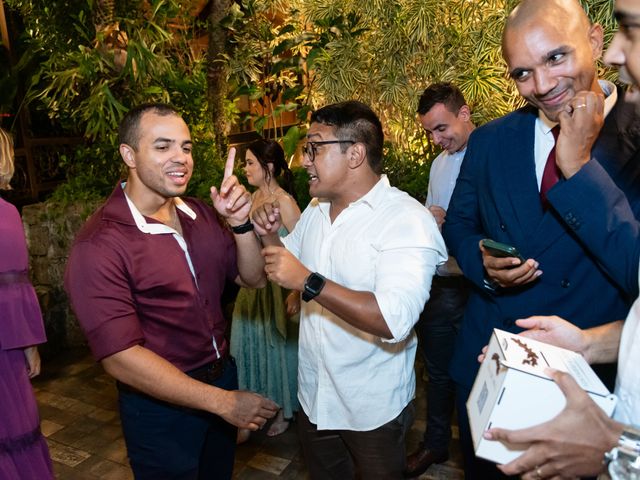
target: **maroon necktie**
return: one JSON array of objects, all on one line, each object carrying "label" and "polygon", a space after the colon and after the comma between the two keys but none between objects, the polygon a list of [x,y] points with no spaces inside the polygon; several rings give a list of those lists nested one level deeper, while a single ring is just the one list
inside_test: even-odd
[{"label": "maroon necktie", "polygon": [[561,173],[556,163],[556,144],[560,129],[559,125],[557,125],[551,129],[554,139],[554,145],[549,153],[543,173],[540,190],[540,196],[542,204],[544,210],[547,210],[549,206],[546,195],[549,189],[551,189],[558,181],[560,179]]}]

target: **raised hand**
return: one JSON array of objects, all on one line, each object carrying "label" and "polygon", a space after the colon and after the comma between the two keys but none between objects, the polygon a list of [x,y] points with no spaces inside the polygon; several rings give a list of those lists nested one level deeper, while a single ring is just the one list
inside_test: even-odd
[{"label": "raised hand", "polygon": [[277,234],[278,230],[282,224],[280,213],[279,203],[277,200],[271,203],[268,202],[264,203],[254,210],[252,217],[252,221],[254,224],[255,231],[261,236],[273,234]]},{"label": "raised hand", "polygon": [[567,106],[567,110],[559,114],[560,131],[556,145],[556,162],[564,177],[568,179],[580,170],[591,159],[591,150],[604,123],[604,98],[602,94],[589,91],[582,91],[577,93]]},{"label": "raised hand", "polygon": [[236,152],[236,148],[230,148],[225,166],[223,180],[219,191],[215,186],[211,187],[211,197],[214,207],[219,214],[226,218],[231,226],[236,226],[245,223],[248,219],[251,206],[251,196],[233,173]]}]

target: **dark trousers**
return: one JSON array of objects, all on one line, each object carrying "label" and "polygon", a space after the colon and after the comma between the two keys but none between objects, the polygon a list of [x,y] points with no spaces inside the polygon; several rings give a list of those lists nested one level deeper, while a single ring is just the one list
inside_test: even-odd
[{"label": "dark trousers", "polygon": [[382,426],[370,431],[332,430],[318,430],[316,425],[311,423],[302,409],[298,415],[298,430],[304,457],[312,480],[347,480],[356,478],[366,480],[382,479],[386,480],[401,479],[406,457],[405,437],[414,419],[414,406],[412,400],[396,418]]},{"label": "dark trousers", "polygon": [[450,277],[434,276],[429,299],[419,320],[415,327],[419,340],[419,347],[422,353],[429,379],[427,386],[427,406],[426,419],[427,425],[423,441],[424,448],[440,453],[448,451],[451,435],[451,420],[454,408],[454,399],[455,385],[449,375],[449,368],[457,335],[469,294],[470,288],[466,279],[462,276]]},{"label": "dark trousers", "polygon": [[[197,480],[232,479],[237,432],[236,428],[219,417],[205,412],[179,407],[136,392],[124,386],[119,389],[119,400],[121,421],[131,467],[136,480]],[[210,384],[228,390],[238,389],[236,363],[231,359],[226,361],[222,375]]]}]

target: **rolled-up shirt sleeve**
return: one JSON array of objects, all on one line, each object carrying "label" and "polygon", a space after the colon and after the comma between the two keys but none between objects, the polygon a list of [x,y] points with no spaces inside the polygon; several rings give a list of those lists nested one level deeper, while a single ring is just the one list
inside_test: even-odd
[{"label": "rolled-up shirt sleeve", "polygon": [[443,239],[431,214],[424,209],[414,208],[396,217],[386,228],[377,247],[380,253],[377,261],[374,294],[380,310],[393,337],[382,341],[393,343],[402,341],[409,335],[429,297],[432,280],[436,267],[447,260],[447,251]]},{"label": "rolled-up shirt sleeve", "polygon": [[118,254],[116,249],[104,244],[97,244],[90,241],[83,241],[75,244],[69,258],[65,275],[65,287],[69,295],[72,306],[91,349],[94,357],[97,361],[136,345],[144,344],[144,335],[140,325],[123,259]]}]

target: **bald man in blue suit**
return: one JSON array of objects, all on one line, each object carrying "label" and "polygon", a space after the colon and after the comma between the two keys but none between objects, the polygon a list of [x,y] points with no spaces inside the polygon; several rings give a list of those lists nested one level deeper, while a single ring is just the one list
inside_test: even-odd
[{"label": "bald man in blue suit", "polygon": [[[624,93],[608,82],[599,81],[596,74],[596,61],[602,53],[602,27],[590,23],[577,0],[525,0],[510,14],[503,37],[503,53],[512,78],[529,105],[479,128],[472,134],[444,226],[444,235],[451,252],[457,259],[465,275],[475,286],[468,303],[451,366],[452,377],[457,385],[457,399],[467,478],[488,478],[500,476],[495,466],[474,460],[464,405],[478,369],[477,356],[488,341],[493,327],[518,332],[515,320],[533,315],[558,315],[583,328],[618,320],[625,317],[637,292],[639,251],[634,242],[615,242],[609,234],[608,224],[623,223],[635,232],[625,238],[637,238],[640,209],[639,155],[634,145],[639,145],[638,118],[633,106],[624,102]],[[589,164],[567,179],[562,178],[540,198],[547,160],[555,144],[553,128],[564,114],[585,109],[602,117],[603,126],[596,138],[583,140],[586,145],[592,145]],[[478,244],[485,237],[515,246],[526,260],[493,257]],[[617,186],[593,198],[594,185],[607,184]],[[558,140],[557,149],[567,148],[567,140]]]}]

